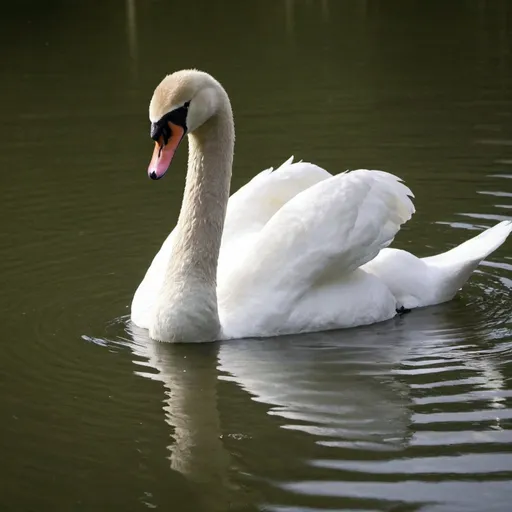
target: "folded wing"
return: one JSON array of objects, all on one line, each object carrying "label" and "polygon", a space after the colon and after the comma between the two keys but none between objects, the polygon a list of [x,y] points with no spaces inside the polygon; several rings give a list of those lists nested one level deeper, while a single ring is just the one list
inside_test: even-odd
[{"label": "folded wing", "polygon": [[323,180],[299,193],[280,208],[251,241],[241,249],[219,275],[219,303],[221,310],[227,312],[226,323],[230,323],[230,318],[239,322],[242,315],[248,312],[263,319],[273,311],[292,312],[294,307],[308,292],[324,283],[349,275],[362,265],[375,257],[381,249],[389,245],[403,223],[410,219],[414,211],[411,191],[394,175],[381,171],[358,170],[345,173]]},{"label": "folded wing", "polygon": [[241,248],[245,247],[253,238],[284,205],[299,193],[322,181],[332,177],[330,173],[312,163],[300,162],[293,163],[293,156],[275,170],[271,168],[261,172],[231,196],[228,203],[222,241],[220,266]]}]

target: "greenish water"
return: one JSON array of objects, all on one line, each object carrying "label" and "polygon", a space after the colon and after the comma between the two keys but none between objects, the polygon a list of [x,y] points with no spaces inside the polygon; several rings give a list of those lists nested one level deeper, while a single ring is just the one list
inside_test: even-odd
[{"label": "greenish water", "polygon": [[0,510],[9,511],[69,510],[274,511],[508,511],[512,495],[512,261],[510,241],[490,257],[455,301],[374,326],[349,331],[197,346],[170,346],[153,342],[125,321],[132,295],[158,247],[177,220],[187,152],[182,150],[164,181],[148,181],[146,170],[152,151],[146,110],[154,87],[168,71],[194,66],[213,73],[229,91],[235,111],[237,134],[233,190],[264,168],[278,165],[292,154],[336,172],[351,168],[379,168],[401,175],[416,194],[417,213],[394,243],[421,256],[439,252],[512,215],[512,3],[504,1],[217,1],[38,2],[26,0],[4,7],[0,23],[1,66],[0,173],[0,277],[1,344],[0,369]]}]

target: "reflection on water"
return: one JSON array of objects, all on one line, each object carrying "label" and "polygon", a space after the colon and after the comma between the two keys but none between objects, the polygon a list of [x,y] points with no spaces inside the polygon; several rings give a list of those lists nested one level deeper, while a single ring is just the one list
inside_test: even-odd
[{"label": "reflection on water", "polygon": [[133,338],[133,349],[137,358],[134,362],[143,367],[147,366],[158,372],[137,370],[138,375],[161,381],[164,385],[165,391],[164,405],[165,421],[169,425],[172,439],[169,446],[170,467],[186,476],[199,485],[204,504],[211,504],[210,509],[225,510],[228,502],[225,496],[229,489],[228,473],[229,463],[229,456],[223,446],[222,441],[217,392],[217,370],[216,366],[218,346],[214,344],[202,345],[200,352],[194,347],[158,343],[146,336],[148,332],[131,324],[130,334]]},{"label": "reflection on water", "polygon": [[86,510],[273,511],[286,512],[332,510],[506,511],[510,508],[512,467],[512,319],[511,315],[512,259],[509,243],[493,254],[453,302],[364,329],[189,347],[154,343],[124,319],[136,286],[179,213],[187,152],[177,153],[175,172],[152,184],[145,175],[152,144],[148,136],[147,105],[154,87],[166,72],[195,65],[219,78],[232,97],[237,129],[233,190],[264,168],[277,165],[293,154],[336,172],[356,167],[379,168],[401,175],[416,194],[417,214],[398,236],[395,245],[423,256],[449,248],[511,214],[512,124],[511,2],[504,0],[466,2],[290,0],[221,1],[40,2],[25,0],[3,6],[0,35],[3,54],[0,135],[0,219],[4,243],[0,245],[2,352],[0,359],[0,439],[2,455],[0,510]]},{"label": "reflection on water", "polygon": [[130,58],[132,62],[132,74],[135,81],[138,77],[138,52],[137,29],[136,0],[125,0],[126,4],[126,29],[128,38],[129,52]]}]

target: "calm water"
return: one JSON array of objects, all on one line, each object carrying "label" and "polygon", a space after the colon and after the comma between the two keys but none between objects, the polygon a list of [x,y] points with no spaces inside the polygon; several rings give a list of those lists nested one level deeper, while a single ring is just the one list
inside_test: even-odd
[{"label": "calm water", "polygon": [[512,215],[512,3],[500,1],[226,1],[41,2],[22,0],[4,8],[0,21],[1,68],[0,173],[1,272],[0,441],[0,509],[4,512],[63,510],[276,511],[508,511],[512,497],[512,240],[489,258],[455,301],[368,328],[265,340],[191,346],[171,346],[150,341],[144,332],[133,331],[126,319],[131,297],[155,252],[177,219],[187,153],[182,149],[165,181],[151,182],[145,174],[152,149],[146,110],[154,87],[168,71],[195,66],[213,73],[231,93],[237,124],[234,190],[263,168],[278,165],[292,154],[336,172],[357,167],[381,168],[401,175],[416,194],[417,213],[394,243],[421,256],[439,252]]}]

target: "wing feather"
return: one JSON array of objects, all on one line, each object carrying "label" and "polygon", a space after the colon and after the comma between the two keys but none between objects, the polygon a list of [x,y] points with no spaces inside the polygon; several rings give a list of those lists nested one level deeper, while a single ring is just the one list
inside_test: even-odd
[{"label": "wing feather", "polygon": [[233,240],[245,235],[258,232],[280,208],[299,193],[316,184],[333,176],[329,172],[311,163],[299,162],[293,163],[293,155],[274,171],[272,167],[261,172],[231,196],[228,203],[223,235],[223,245],[230,244]]},{"label": "wing feather", "polygon": [[413,214],[412,192],[395,176],[383,171],[358,170],[338,175],[321,181],[296,195],[277,211],[248,246],[242,255],[240,251],[230,262],[229,270],[219,276],[219,298],[224,310],[236,314],[241,308],[251,312],[251,305],[261,310],[265,303],[271,303],[273,307],[290,307],[317,283],[342,274],[348,274],[375,257],[381,249],[389,245],[400,228]]}]

